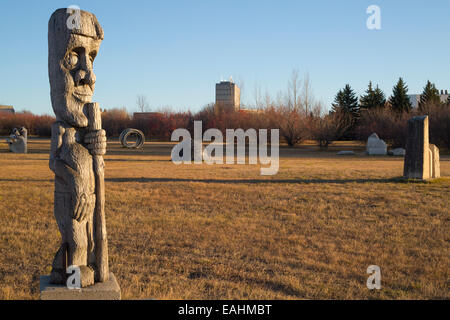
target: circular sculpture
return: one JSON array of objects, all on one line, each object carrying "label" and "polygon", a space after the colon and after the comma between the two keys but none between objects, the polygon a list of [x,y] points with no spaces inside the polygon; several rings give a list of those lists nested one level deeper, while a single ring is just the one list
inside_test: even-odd
[{"label": "circular sculpture", "polygon": [[[123,147],[125,147],[131,149],[138,149],[142,148],[145,142],[145,137],[142,131],[141,131],[137,129],[127,128],[129,129],[125,129],[121,134],[119,139]],[[132,137],[136,137],[136,141],[134,142],[128,142],[128,139]]]}]

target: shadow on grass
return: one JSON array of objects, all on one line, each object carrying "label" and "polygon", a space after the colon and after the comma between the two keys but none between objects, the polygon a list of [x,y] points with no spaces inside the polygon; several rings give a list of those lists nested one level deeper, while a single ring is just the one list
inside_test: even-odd
[{"label": "shadow on grass", "polygon": [[[413,184],[442,184],[450,179],[442,178],[426,181],[409,179],[405,179],[402,177],[397,177],[386,179],[265,179],[267,180],[259,179],[206,179],[174,178],[147,178],[143,177],[139,178],[129,178],[126,177],[122,178],[105,178],[106,182],[122,183],[126,182],[143,183],[157,183],[186,182],[220,184],[345,184],[358,183],[362,184],[367,183],[390,183]],[[0,179],[0,182],[53,182],[53,179]]]},{"label": "shadow on grass", "polygon": [[201,179],[179,178],[148,178],[143,177],[139,178],[106,178],[105,181],[110,182],[131,182],[140,183],[163,182],[184,182],[207,183],[232,184],[285,184],[289,183],[294,184],[312,184],[333,183],[337,184],[358,183],[405,183],[412,182],[406,180],[401,177],[397,177],[388,179]]},{"label": "shadow on grass", "polygon": [[171,162],[171,160],[169,159],[131,159],[122,159],[124,158],[116,159],[111,159],[105,158],[105,162]]},{"label": "shadow on grass", "polygon": [[0,182],[19,182],[23,183],[24,182],[40,182],[38,183],[45,182],[54,182],[54,180],[52,179],[29,179],[23,178],[21,179],[0,179]]}]

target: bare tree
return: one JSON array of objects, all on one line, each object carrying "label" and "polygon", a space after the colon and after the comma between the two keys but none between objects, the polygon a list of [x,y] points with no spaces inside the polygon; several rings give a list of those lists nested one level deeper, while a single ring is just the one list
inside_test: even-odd
[{"label": "bare tree", "polygon": [[265,107],[266,109],[270,108],[273,104],[272,98],[271,97],[266,87],[265,98],[264,96],[265,101],[265,103],[264,101]]},{"label": "bare tree", "polygon": [[301,82],[299,79],[299,73],[298,69],[294,69],[292,72],[290,80],[288,82],[287,99],[288,99],[287,103],[289,108],[292,108],[297,111],[299,109],[300,103],[300,98],[299,94],[301,86]]},{"label": "bare tree", "polygon": [[314,117],[311,122],[311,132],[313,139],[319,143],[320,148],[328,148],[329,144],[341,138],[345,132],[351,125],[351,118],[345,113],[341,111],[337,111],[332,113],[323,115],[322,117]]},{"label": "bare tree", "polygon": [[306,127],[307,122],[303,113],[288,106],[278,105],[276,110],[275,117],[275,122],[280,131],[281,136],[284,138],[289,146],[292,147],[299,143],[307,137],[308,133],[307,126]]},{"label": "bare tree", "polygon": [[261,97],[261,86],[256,82],[255,81],[254,93],[255,105],[255,109],[260,109],[261,105],[262,98]]},{"label": "bare tree", "polygon": [[141,112],[145,112],[149,110],[149,104],[145,95],[138,95],[137,98],[136,103],[139,111]]},{"label": "bare tree", "polygon": [[312,93],[311,90],[311,83],[310,78],[308,73],[307,72],[304,76],[303,84],[302,88],[301,99],[303,107],[305,109],[305,113],[307,116],[309,111],[310,112],[313,107],[314,102],[314,98]]}]

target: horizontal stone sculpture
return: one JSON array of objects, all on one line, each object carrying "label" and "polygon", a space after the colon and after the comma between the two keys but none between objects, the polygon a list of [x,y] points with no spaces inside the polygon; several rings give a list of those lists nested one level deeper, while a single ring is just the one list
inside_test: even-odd
[{"label": "horizontal stone sculpture", "polygon": [[355,155],[355,152],[353,151],[347,151],[343,150],[345,151],[340,151],[336,154],[339,155]]},{"label": "horizontal stone sculpture", "polygon": [[402,148],[395,148],[397,149],[390,150],[388,153],[389,155],[396,156],[405,156],[406,152],[406,150]]},{"label": "horizontal stone sculpture", "polygon": [[[131,149],[139,149],[143,147],[145,142],[145,137],[142,131],[141,131],[137,129],[128,128],[123,131],[120,136],[119,139],[122,146]],[[136,141],[133,143],[129,142],[128,139],[134,136],[136,137]]]}]

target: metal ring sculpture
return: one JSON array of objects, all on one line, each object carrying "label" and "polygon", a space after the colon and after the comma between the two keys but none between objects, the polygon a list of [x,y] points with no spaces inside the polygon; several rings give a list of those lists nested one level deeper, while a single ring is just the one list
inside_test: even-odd
[{"label": "metal ring sculpture", "polygon": [[[119,139],[123,147],[125,147],[131,149],[138,149],[142,148],[145,142],[145,137],[142,131],[136,129],[128,128],[129,129],[125,129],[121,134]],[[132,143],[131,143],[127,141],[129,137],[133,135],[137,137],[136,142]]]}]

